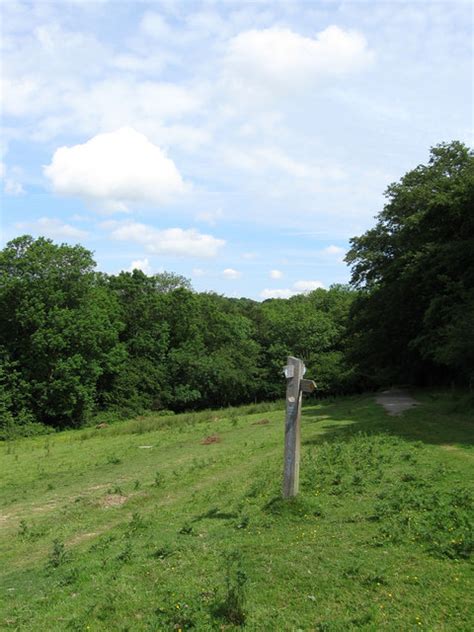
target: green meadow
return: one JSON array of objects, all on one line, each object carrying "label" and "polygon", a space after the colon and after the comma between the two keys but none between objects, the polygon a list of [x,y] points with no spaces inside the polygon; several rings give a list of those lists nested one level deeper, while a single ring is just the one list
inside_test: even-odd
[{"label": "green meadow", "polygon": [[414,393],[420,405],[398,417],[389,417],[370,395],[307,402],[303,408],[300,496],[284,502],[280,494],[283,450],[284,402],[170,416],[149,415],[99,428],[93,427],[1,443],[0,450],[1,484],[1,630],[120,630],[278,630],[344,632],[351,630],[473,630],[473,573],[468,561],[472,548],[473,412],[472,399],[445,393]]}]

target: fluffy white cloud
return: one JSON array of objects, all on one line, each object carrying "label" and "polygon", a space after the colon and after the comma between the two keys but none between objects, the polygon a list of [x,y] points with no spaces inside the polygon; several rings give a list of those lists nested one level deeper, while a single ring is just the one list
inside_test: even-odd
[{"label": "fluffy white cloud", "polygon": [[35,221],[29,222],[20,222],[15,224],[15,226],[18,230],[27,231],[37,235],[53,238],[64,238],[81,239],[87,236],[87,232],[79,229],[54,218],[42,217]]},{"label": "fluffy white cloud", "polygon": [[85,143],[69,147],[61,147],[55,151],[51,164],[44,168],[44,173],[50,180],[55,191],[64,195],[78,196],[104,205],[110,210],[126,210],[130,203],[162,204],[174,196],[184,192],[186,187],[180,174],[172,160],[157,146],[153,144],[143,135],[131,128],[122,128],[114,132],[99,134]]},{"label": "fluffy white cloud", "polygon": [[283,274],[280,270],[274,269],[275,270],[271,270],[269,274],[270,278],[274,279],[278,279],[282,278]]},{"label": "fluffy white cloud", "polygon": [[363,69],[373,62],[373,53],[369,50],[365,37],[356,31],[346,30],[333,25],[320,32],[313,38],[303,36],[287,28],[275,27],[258,30],[254,29],[242,32],[230,40],[225,64],[228,78],[232,81],[254,84],[255,87],[288,90],[289,86],[304,85],[320,76],[342,75]]},{"label": "fluffy white cloud", "polygon": [[136,269],[141,271],[148,275],[152,274],[151,273],[151,266],[149,262],[148,258],[145,258],[140,260],[140,259],[133,261],[129,267],[128,271],[131,272]]},{"label": "fluffy white cloud", "polygon": [[187,229],[175,228],[160,230],[138,222],[117,222],[113,221],[104,223],[102,227],[111,229],[111,236],[114,240],[135,242],[143,245],[150,253],[183,257],[211,258],[216,256],[220,248],[224,245],[225,241],[200,232],[194,229]]},{"label": "fluffy white cloud", "polygon": [[241,277],[241,272],[231,268],[226,268],[222,273],[223,277],[227,279],[233,280],[237,279]]},{"label": "fluffy white cloud", "polygon": [[293,284],[293,288],[282,288],[276,289],[266,288],[260,292],[260,296],[264,299],[275,298],[289,298],[297,294],[303,293],[307,293],[320,288],[324,288],[324,284],[322,282],[315,280],[299,280]]}]

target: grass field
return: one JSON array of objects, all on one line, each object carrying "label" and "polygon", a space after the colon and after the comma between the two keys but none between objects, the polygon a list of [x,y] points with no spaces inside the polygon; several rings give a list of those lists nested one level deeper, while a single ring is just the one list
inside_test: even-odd
[{"label": "grass field", "polygon": [[472,502],[474,414],[466,402],[445,394],[417,393],[421,405],[399,417],[388,417],[370,395],[310,403],[303,409],[301,493],[293,502],[280,500],[284,412],[282,403],[167,417],[147,416],[100,429],[84,429],[1,444],[1,630],[130,630],[278,630],[330,631],[365,630],[473,630],[473,574],[468,559],[472,546]]}]

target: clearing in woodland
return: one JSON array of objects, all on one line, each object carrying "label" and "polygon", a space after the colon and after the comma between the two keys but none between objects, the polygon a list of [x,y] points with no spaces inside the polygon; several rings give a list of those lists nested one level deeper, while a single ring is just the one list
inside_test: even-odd
[{"label": "clearing in woodland", "polygon": [[151,415],[101,428],[87,428],[1,444],[1,628],[7,630],[130,630],[323,630],[328,632],[354,630],[473,630],[472,610],[473,576],[468,561],[472,548],[473,400],[440,393],[414,393],[418,406],[392,417],[370,395],[306,403],[302,416],[301,492],[295,500],[283,502],[280,495],[282,469],[284,408],[282,402],[165,417]]}]

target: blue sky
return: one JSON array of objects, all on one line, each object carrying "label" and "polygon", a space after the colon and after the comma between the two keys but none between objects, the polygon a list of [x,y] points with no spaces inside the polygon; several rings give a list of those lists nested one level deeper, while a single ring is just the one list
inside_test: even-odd
[{"label": "blue sky", "polygon": [[472,146],[472,10],[470,2],[339,2],[335,1],[181,2],[72,1],[27,3],[8,0],[2,4],[2,192],[1,211],[2,244],[18,234],[46,235],[59,242],[80,243],[93,251],[100,270],[113,273],[138,267],[149,273],[169,270],[188,276],[196,289],[261,299],[292,294],[349,280],[349,271],[342,260],[350,238],[368,229],[384,203],[383,192],[388,184],[428,158],[429,146],[456,138]]}]

